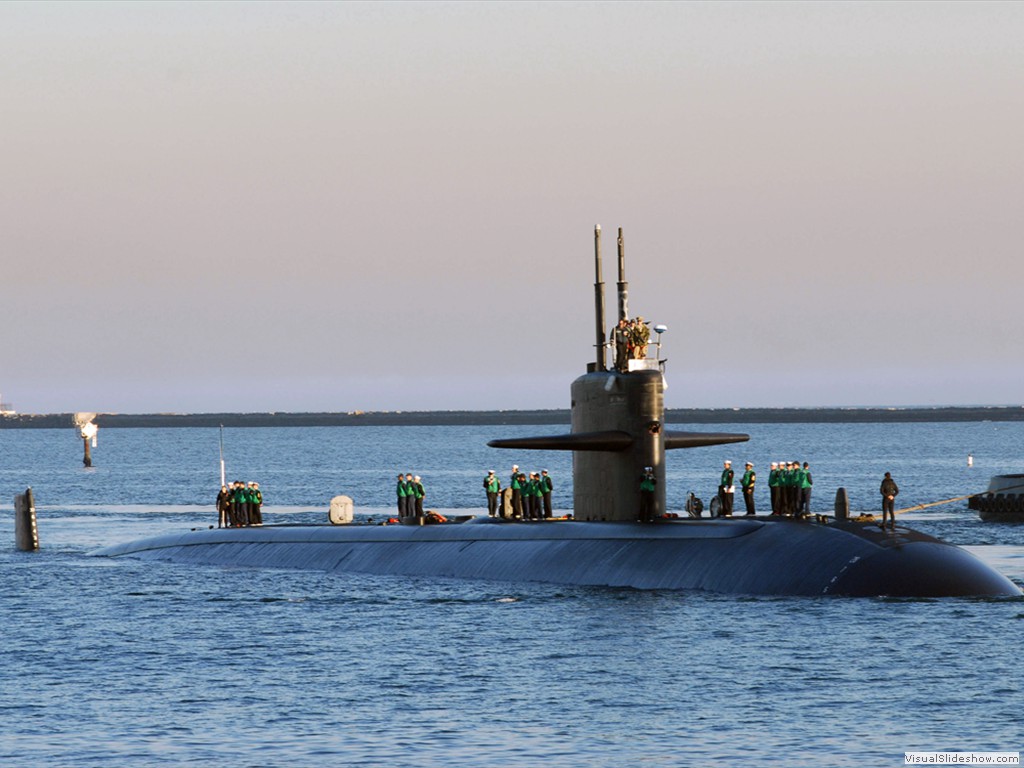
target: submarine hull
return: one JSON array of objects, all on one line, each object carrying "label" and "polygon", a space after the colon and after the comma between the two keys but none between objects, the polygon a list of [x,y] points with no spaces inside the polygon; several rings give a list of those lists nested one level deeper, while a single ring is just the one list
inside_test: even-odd
[{"label": "submarine hull", "polygon": [[156,537],[100,549],[96,556],[124,556],[219,566],[299,569],[419,577],[433,577],[673,590],[700,590],[723,594],[935,597],[940,596],[1020,596],[1020,588],[968,552],[907,528],[888,535],[854,522],[820,522],[782,519],[682,520],[653,523],[579,522],[512,523],[476,517],[467,523],[424,526],[268,526],[255,528],[202,530]]}]

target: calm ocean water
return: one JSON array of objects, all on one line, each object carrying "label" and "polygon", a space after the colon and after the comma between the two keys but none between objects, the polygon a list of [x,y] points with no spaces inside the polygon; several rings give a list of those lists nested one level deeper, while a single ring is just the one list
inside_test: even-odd
[{"label": "calm ocean water", "polygon": [[[0,764],[23,766],[507,766],[902,765],[904,750],[1024,750],[1024,675],[1019,664],[1024,600],[724,598],[716,595],[192,567],[89,557],[104,544],[211,523],[219,478],[217,429],[102,430],[91,471],[81,467],[81,441],[70,430],[0,430],[0,573]],[[556,508],[571,506],[570,455],[497,451],[484,445],[493,437],[562,432],[556,427],[225,429],[227,477],[261,481],[267,522],[323,522],[330,497],[346,492],[363,515],[389,513],[397,471],[423,475],[429,509],[480,509],[486,469],[505,477],[512,462],[553,473]],[[1024,424],[975,424],[737,425],[752,437],[750,444],[669,452],[667,479],[670,505],[679,508],[690,489],[708,501],[723,459],[755,461],[764,485],[769,460],[807,459],[815,476],[814,510],[830,511],[837,486],[847,487],[853,508],[875,510],[881,474],[890,470],[901,487],[900,507],[983,491],[991,474],[1023,471]],[[1024,526],[985,524],[960,501],[902,516],[912,526],[964,546],[1024,585]],[[42,552],[15,552],[11,500],[30,485],[36,494]]]}]

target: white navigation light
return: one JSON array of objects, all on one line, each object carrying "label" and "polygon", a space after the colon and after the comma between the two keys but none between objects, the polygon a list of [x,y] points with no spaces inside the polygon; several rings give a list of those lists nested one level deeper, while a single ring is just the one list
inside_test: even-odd
[{"label": "white navigation light", "polygon": [[661,334],[668,330],[667,326],[663,324],[658,324],[653,327],[653,329],[656,333]]}]

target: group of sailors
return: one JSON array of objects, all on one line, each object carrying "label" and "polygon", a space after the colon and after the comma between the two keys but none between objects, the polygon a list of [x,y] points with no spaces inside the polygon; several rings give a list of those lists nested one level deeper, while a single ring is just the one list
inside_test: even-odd
[{"label": "group of sailors", "polygon": [[233,481],[230,487],[226,485],[222,485],[216,500],[216,505],[218,512],[218,527],[234,527],[257,526],[262,525],[262,518],[261,509],[263,501],[262,493],[257,482]]},{"label": "group of sailors", "polygon": [[[553,482],[547,469],[528,473],[521,472],[518,465],[513,464],[508,487],[504,489],[494,470],[489,470],[483,481],[489,516],[525,520],[551,519],[553,515],[552,500]],[[809,517],[813,479],[808,462],[771,462],[768,481],[772,516]],[[230,486],[222,485],[215,501],[219,516],[218,527],[262,526],[262,493],[257,482],[233,481]],[[398,473],[396,490],[399,519],[424,517],[423,501],[426,495],[420,475]],[[654,496],[657,480],[652,467],[646,467],[640,478],[640,509],[637,520],[653,522]],[[731,461],[725,460],[718,490],[719,516],[732,517],[735,474]],[[740,483],[747,516],[757,515],[754,497],[757,476],[752,462],[747,462]],[[900,490],[887,471],[880,489],[883,500],[883,528],[887,517],[890,527],[894,526],[893,500]],[[701,504],[691,493],[686,508],[692,514],[700,515],[702,505],[694,509],[693,503]]]},{"label": "group of sailors", "polygon": [[[808,462],[792,461],[788,462],[771,462],[768,483],[772,515],[781,516],[806,517],[810,515],[810,507],[813,479]],[[723,464],[718,490],[719,510],[720,516],[730,517],[733,513],[734,479],[735,475],[730,461],[726,460]],[[745,470],[740,482],[745,507],[746,515],[751,516],[756,514],[754,495],[756,480],[756,474],[753,463],[746,461]]]},{"label": "group of sailors", "polygon": [[547,468],[537,472],[524,473],[520,471],[518,465],[513,465],[508,486],[505,492],[509,495],[507,513],[502,498],[502,486],[494,470],[489,470],[483,481],[483,487],[486,493],[488,502],[488,515],[492,517],[503,517],[507,515],[516,520],[534,520],[549,519],[553,517],[552,499],[553,483]]},{"label": "group of sailors", "polygon": [[420,476],[409,473],[404,474],[400,473],[397,476],[397,484],[396,488],[398,517],[400,520],[408,518],[424,518],[423,501],[425,497],[425,490]]},{"label": "group of sailors", "polygon": [[631,319],[621,318],[611,333],[611,340],[614,344],[615,356],[615,367],[620,372],[628,372],[628,360],[633,359],[642,359],[646,358],[650,335],[649,323],[645,321],[642,316]]}]

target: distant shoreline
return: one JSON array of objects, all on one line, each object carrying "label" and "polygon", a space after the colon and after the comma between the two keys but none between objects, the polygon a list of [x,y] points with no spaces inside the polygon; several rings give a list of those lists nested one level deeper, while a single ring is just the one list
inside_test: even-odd
[{"label": "distant shoreline", "polygon": [[[518,425],[570,425],[570,412],[567,408],[542,410],[472,411],[376,411],[345,413],[265,413],[137,414],[99,413],[95,420],[98,426],[106,428],[138,428],[233,427],[397,426]],[[946,407],[892,407],[666,409],[667,424],[827,423],[996,422],[1024,421],[1024,406],[950,406]],[[0,429],[69,428],[74,425],[72,413],[58,414],[6,414],[0,417]]]}]

